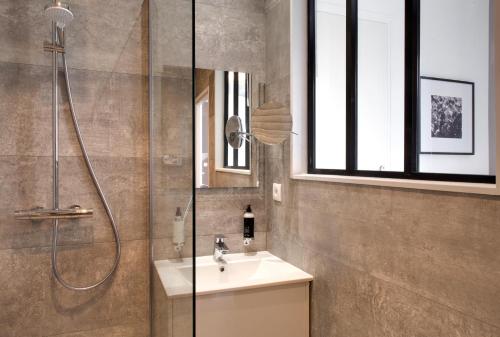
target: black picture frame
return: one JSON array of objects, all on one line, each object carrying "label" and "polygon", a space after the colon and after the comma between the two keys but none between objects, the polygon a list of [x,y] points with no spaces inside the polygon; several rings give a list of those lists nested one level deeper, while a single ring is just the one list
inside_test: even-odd
[{"label": "black picture frame", "polygon": [[[419,95],[418,105],[417,128],[414,128],[415,136],[417,140],[418,152],[417,150],[418,155],[475,155],[475,83],[468,81],[458,80],[443,78],[427,76],[420,76]],[[422,151],[422,142],[421,138],[422,132],[422,127],[421,123],[422,119],[422,108],[421,104],[422,96],[422,80],[434,81],[441,82],[459,84],[470,86],[471,94],[471,140],[471,151],[467,152],[457,152],[435,151]]]}]

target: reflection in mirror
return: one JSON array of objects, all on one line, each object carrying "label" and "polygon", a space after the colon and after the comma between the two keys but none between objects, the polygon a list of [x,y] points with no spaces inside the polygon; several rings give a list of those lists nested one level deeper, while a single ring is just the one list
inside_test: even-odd
[{"label": "reflection in mirror", "polygon": [[[244,134],[250,131],[251,110],[256,108],[252,103],[253,88],[252,83],[252,75],[248,73],[224,70],[196,69],[196,188],[246,187],[256,187],[258,183],[257,160],[257,152],[251,139],[246,140],[238,138],[238,133]],[[232,137],[226,138],[226,127],[237,130]]]}]

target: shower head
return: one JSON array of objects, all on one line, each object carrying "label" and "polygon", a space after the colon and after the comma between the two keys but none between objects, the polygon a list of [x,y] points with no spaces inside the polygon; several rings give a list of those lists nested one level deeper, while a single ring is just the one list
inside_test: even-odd
[{"label": "shower head", "polygon": [[69,10],[69,6],[57,1],[54,3],[45,7],[45,14],[52,22],[56,23],[59,28],[63,28],[72,21],[74,17],[73,13]]}]

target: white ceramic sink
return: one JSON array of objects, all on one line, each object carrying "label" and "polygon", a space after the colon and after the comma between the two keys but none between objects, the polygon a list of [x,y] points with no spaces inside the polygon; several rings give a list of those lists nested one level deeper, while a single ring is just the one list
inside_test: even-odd
[{"label": "white ceramic sink", "polygon": [[[296,267],[265,251],[247,254],[230,254],[223,256],[227,263],[222,273],[218,265],[211,256],[196,257],[196,294],[200,295],[239,290],[312,281],[313,277],[309,274]],[[154,262],[158,274],[168,297],[187,296],[192,295],[192,258],[180,260],[163,260]]]}]

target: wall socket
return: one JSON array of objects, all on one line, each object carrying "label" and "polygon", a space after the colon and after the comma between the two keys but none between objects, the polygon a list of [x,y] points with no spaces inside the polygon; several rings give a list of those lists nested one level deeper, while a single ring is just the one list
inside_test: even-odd
[{"label": "wall socket", "polygon": [[282,200],[282,188],[281,184],[273,183],[273,200],[279,202],[283,201]]}]

